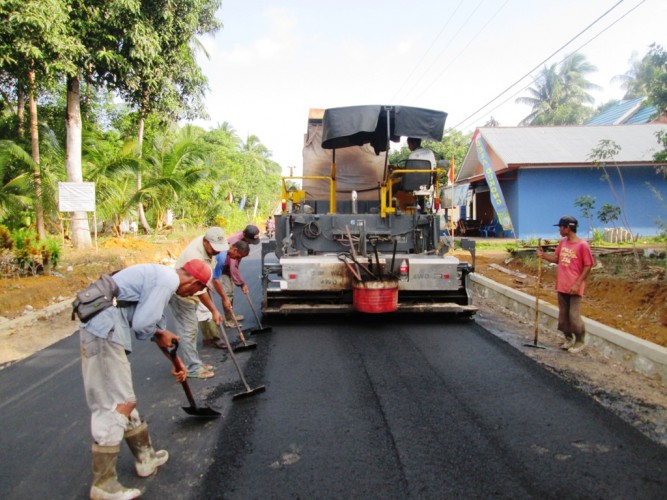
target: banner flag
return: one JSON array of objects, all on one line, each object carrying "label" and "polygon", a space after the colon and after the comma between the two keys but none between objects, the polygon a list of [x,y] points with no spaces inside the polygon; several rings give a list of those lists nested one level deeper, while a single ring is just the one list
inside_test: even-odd
[{"label": "banner flag", "polygon": [[455,181],[455,161],[453,156],[451,159],[450,165],[449,176],[449,185],[453,185]]},{"label": "banner flag", "polygon": [[477,129],[473,138],[478,158],[482,166],[483,172],[490,191],[490,199],[499,221],[504,230],[510,230],[514,234],[512,222],[501,188],[494,170],[483,139]]}]

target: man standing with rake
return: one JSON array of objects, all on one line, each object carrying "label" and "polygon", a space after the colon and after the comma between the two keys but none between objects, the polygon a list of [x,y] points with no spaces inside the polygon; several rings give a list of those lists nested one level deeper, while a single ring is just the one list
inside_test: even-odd
[{"label": "man standing with rake", "polygon": [[584,293],[586,281],[594,262],[589,243],[577,236],[578,221],[574,217],[567,215],[560,218],[557,225],[562,238],[553,255],[546,255],[540,246],[537,250],[538,257],[545,259],[549,262],[558,264],[556,286],[559,310],[558,329],[565,335],[565,341],[560,348],[573,353],[581,352],[585,347],[585,325],[581,317],[581,303]]}]

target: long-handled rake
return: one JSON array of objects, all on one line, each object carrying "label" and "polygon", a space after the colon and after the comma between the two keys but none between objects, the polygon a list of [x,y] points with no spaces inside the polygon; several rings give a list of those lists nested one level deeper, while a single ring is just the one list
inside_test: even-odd
[{"label": "long-handled rake", "polygon": [[263,326],[257,313],[249,293],[244,292],[252,311],[255,318],[259,327],[255,329],[250,329],[249,332],[253,334],[264,333],[268,333],[272,331],[272,327],[268,326],[267,328]]},{"label": "long-handled rake", "polygon": [[247,383],[237,359],[232,349],[225,331],[223,325],[218,325],[219,332],[227,346],[229,354],[238,372],[240,378],[246,390],[242,392],[235,394],[232,399],[235,400],[253,396],[266,391],[265,385],[259,386],[253,389]]}]

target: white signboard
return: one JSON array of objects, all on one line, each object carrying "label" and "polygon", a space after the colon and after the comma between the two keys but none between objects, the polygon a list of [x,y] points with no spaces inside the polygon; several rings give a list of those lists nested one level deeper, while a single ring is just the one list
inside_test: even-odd
[{"label": "white signboard", "polygon": [[95,211],[95,182],[58,182],[59,204],[59,211],[64,212],[75,212],[80,211],[91,212]]}]

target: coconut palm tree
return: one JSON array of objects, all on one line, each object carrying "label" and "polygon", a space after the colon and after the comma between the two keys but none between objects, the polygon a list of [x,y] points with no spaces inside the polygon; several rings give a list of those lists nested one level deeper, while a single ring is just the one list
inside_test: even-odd
[{"label": "coconut palm tree", "polygon": [[586,61],[585,56],[576,53],[567,57],[559,66],[555,64],[544,68],[536,79],[534,85],[528,89],[530,97],[521,97],[516,100],[517,103],[530,105],[532,109],[531,113],[521,121],[519,125],[557,125],[580,124],[593,112],[589,105],[595,101],[588,91],[597,87],[585,78],[587,74],[596,70],[595,66]]},{"label": "coconut palm tree", "polygon": [[520,126],[533,124],[543,119],[556,109],[560,100],[561,90],[561,82],[558,76],[556,63],[549,67],[545,67],[540,74],[535,80],[534,85],[528,89],[531,97],[521,97],[516,99],[516,103],[530,105],[533,111],[519,123]]},{"label": "coconut palm tree", "polygon": [[[36,185],[39,184],[42,229],[46,230],[46,226],[49,222],[53,225],[59,224],[57,197],[58,182],[65,179],[64,166],[64,153],[51,129],[43,126],[40,136],[40,148],[42,154],[39,162],[35,161],[33,155],[16,142],[8,140],[0,140],[0,179],[4,179],[7,189],[6,194],[10,195],[14,194],[18,197],[9,196],[5,198],[7,202],[12,199],[18,203],[16,209],[20,210],[24,209],[27,203],[31,206],[35,207]],[[40,219],[35,219],[35,229],[39,234]],[[31,193],[24,191],[24,186],[28,186]]]},{"label": "coconut palm tree", "polygon": [[131,214],[136,212],[136,204],[130,201],[136,189],[136,172],[141,169],[140,165],[142,161],[137,154],[137,140],[133,139],[124,142],[109,134],[102,135],[85,129],[83,136],[83,161],[85,176],[90,182],[95,182],[96,192],[96,205],[97,215],[99,219],[110,225],[112,233],[116,236],[121,236],[121,225],[123,221],[129,218]]},{"label": "coconut palm tree", "polygon": [[4,218],[10,211],[22,210],[32,206],[32,199],[30,195],[30,178],[27,172],[20,173],[16,175],[10,171],[12,162],[17,156],[21,157],[23,162],[32,162],[31,156],[24,150],[11,141],[4,140],[0,142],[0,218]]},{"label": "coconut palm tree", "polygon": [[147,206],[153,217],[158,230],[162,227],[166,219],[167,209],[173,209],[176,202],[201,179],[207,176],[211,171],[211,167],[208,147],[200,139],[202,132],[197,127],[187,126],[178,131],[175,137],[164,134],[154,136],[145,151],[144,162],[147,167],[144,172],[144,183],[142,189],[137,192],[131,201],[135,203],[141,202]]}]

